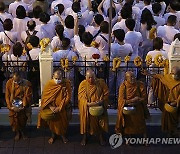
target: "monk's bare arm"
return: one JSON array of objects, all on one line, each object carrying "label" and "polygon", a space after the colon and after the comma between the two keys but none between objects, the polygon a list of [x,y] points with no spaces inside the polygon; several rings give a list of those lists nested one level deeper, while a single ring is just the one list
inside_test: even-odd
[{"label": "monk's bare arm", "polygon": [[10,109],[11,109],[12,105],[11,103],[13,102],[10,102],[11,92],[11,85],[10,87],[11,84],[9,79],[6,84],[6,88],[5,97],[7,105],[7,108]]},{"label": "monk's bare arm", "polygon": [[30,104],[32,100],[32,87],[30,83],[29,83],[26,89],[23,100],[24,102],[23,101],[23,106],[26,107],[28,105],[32,105]]}]

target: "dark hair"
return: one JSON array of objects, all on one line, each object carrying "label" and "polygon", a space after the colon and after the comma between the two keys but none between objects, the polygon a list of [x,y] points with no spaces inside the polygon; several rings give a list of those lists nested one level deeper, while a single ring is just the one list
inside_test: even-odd
[{"label": "dark hair", "polygon": [[74,19],[72,15],[68,15],[65,19],[65,26],[70,29],[73,29],[74,27]]},{"label": "dark hair", "polygon": [[81,9],[80,2],[74,2],[72,5],[72,9],[75,13],[80,12]]},{"label": "dark hair", "polygon": [[27,22],[27,26],[30,31],[34,30],[36,26],[36,22],[32,20],[31,20]]},{"label": "dark hair", "polygon": [[101,21],[100,28],[101,32],[105,33],[109,33],[109,23],[107,21],[103,21],[102,23]]},{"label": "dark hair", "polygon": [[167,23],[172,26],[176,25],[177,19],[178,18],[174,15],[170,15],[167,20]]},{"label": "dark hair", "polygon": [[21,5],[19,5],[16,10],[16,17],[20,19],[24,19],[26,16],[26,12],[25,8]]},{"label": "dark hair", "polygon": [[123,19],[132,18],[132,8],[129,4],[129,7],[128,5],[126,6],[125,4],[121,10],[121,16]]},{"label": "dark hair", "polygon": [[133,31],[135,26],[135,20],[130,18],[128,18],[127,20],[126,18],[125,24],[127,28],[131,31]]},{"label": "dark hair", "polygon": [[[114,7],[112,7],[112,20],[116,15],[116,11]],[[109,7],[107,11],[107,15],[109,18],[110,9]]]},{"label": "dark hair", "polygon": [[69,38],[63,38],[62,41],[62,48],[65,49],[69,46],[71,42]]},{"label": "dark hair", "polygon": [[90,46],[93,40],[93,37],[91,33],[89,32],[84,32],[82,36],[82,40],[84,44],[89,46],[89,44]]},{"label": "dark hair", "polygon": [[39,38],[36,36],[30,36],[29,43],[34,47],[38,47],[39,43]]},{"label": "dark hair", "polygon": [[142,11],[141,18],[140,22],[143,24],[147,24],[147,30],[149,30],[153,27],[152,26],[157,24],[153,17],[151,12],[149,12],[151,11],[146,8]]},{"label": "dark hair", "polygon": [[39,6],[37,6],[33,8],[33,14],[34,18],[38,19],[40,15],[43,11],[41,7]]},{"label": "dark hair", "polygon": [[177,33],[176,35],[175,33],[174,40],[178,38],[179,42],[180,40],[180,33]]},{"label": "dark hair", "polygon": [[58,24],[58,25],[55,26],[55,30],[60,40],[61,40],[61,42],[64,37],[64,29],[63,25]]},{"label": "dark hair", "polygon": [[180,11],[180,4],[179,0],[171,0],[169,5],[170,5],[171,8],[176,11]]},{"label": "dark hair", "polygon": [[132,6],[134,2],[134,0],[126,0],[126,4],[127,3]]},{"label": "dark hair", "polygon": [[152,9],[155,15],[156,14],[160,13],[160,12],[162,8],[160,3],[155,3],[153,4],[152,5]]},{"label": "dark hair", "polygon": [[65,9],[63,4],[59,4],[55,6],[59,7],[58,8],[58,11],[60,15],[63,13],[64,9]]},{"label": "dark hair", "polygon": [[153,39],[153,46],[154,50],[161,50],[163,47],[163,41],[161,37],[155,37],[157,38]]},{"label": "dark hair", "polygon": [[94,18],[95,23],[98,25],[100,25],[103,20],[104,22],[104,17],[100,14],[96,14]]},{"label": "dark hair", "polygon": [[144,2],[146,5],[150,5],[151,1],[152,0],[144,0]]},{"label": "dark hair", "polygon": [[81,43],[82,41],[82,36],[85,31],[85,27],[82,25],[78,25],[78,34],[80,38]]},{"label": "dark hair", "polygon": [[40,13],[39,17],[41,18],[39,20],[44,23],[48,23],[50,20],[50,15],[45,12],[41,12],[43,13]]},{"label": "dark hair", "polygon": [[0,2],[0,12],[3,12],[5,10],[5,6],[4,2]]},{"label": "dark hair", "polygon": [[10,31],[13,27],[13,23],[11,19],[5,19],[4,23],[3,21],[3,26],[4,30]]},{"label": "dark hair", "polygon": [[125,37],[125,33],[123,29],[116,29],[118,30],[114,30],[113,33],[115,37],[118,41],[123,42]]},{"label": "dark hair", "polygon": [[20,42],[16,42],[13,46],[13,55],[16,57],[20,57],[21,56],[23,52],[23,48]]}]

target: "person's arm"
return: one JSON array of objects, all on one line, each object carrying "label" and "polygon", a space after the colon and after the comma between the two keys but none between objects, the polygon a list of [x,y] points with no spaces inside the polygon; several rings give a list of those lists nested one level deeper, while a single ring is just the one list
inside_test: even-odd
[{"label": "person's arm", "polygon": [[74,28],[74,36],[77,35],[78,35],[78,19],[77,16],[74,20],[74,25],[75,23]]},{"label": "person's arm", "polygon": [[99,14],[103,15],[102,9],[103,5],[103,4],[105,0],[101,0],[103,1],[99,4],[98,9]]},{"label": "person's arm", "polygon": [[88,8],[90,12],[92,9],[92,5],[91,0],[88,0]]}]

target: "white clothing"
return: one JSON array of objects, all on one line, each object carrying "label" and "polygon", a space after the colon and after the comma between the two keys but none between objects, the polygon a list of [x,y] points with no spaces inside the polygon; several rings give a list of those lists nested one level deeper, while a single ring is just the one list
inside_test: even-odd
[{"label": "white clothing", "polygon": [[33,48],[33,49],[29,51],[29,53],[31,57],[32,60],[38,60],[39,58],[39,53],[41,52],[40,48]]},{"label": "white clothing", "polygon": [[[13,20],[13,19],[12,15],[6,12],[2,13],[0,13],[0,19],[4,22],[5,19],[9,19]],[[0,32],[3,31],[4,31],[3,25],[0,21]]]}]

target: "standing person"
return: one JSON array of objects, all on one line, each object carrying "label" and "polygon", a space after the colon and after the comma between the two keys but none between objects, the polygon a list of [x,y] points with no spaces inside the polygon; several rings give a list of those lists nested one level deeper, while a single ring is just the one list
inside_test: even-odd
[{"label": "standing person", "polygon": [[[129,71],[125,73],[125,80],[121,85],[119,89],[118,109],[118,115],[116,124],[115,129],[116,133],[126,134],[128,135],[139,134],[143,134],[144,137],[147,137],[146,132],[146,124],[145,120],[149,113],[146,105],[147,103],[147,96],[146,89],[143,83],[139,81],[136,81],[135,77],[133,72]],[[125,115],[123,112],[123,108],[127,105],[133,106],[137,109],[136,110],[134,114]]]},{"label": "standing person", "polygon": [[[30,82],[26,80],[21,78],[19,73],[17,72],[16,71],[13,75],[13,77],[7,81],[6,86],[6,90],[5,97],[8,109],[9,109],[9,112],[10,124],[14,133],[16,133],[15,137],[15,141],[18,141],[22,135],[23,139],[26,139],[26,136],[24,130],[28,119],[27,112],[28,107],[31,105],[32,95],[32,91],[31,84]],[[22,101],[22,106],[19,108],[13,106],[13,101],[15,101],[18,100]]]},{"label": "standing person", "polygon": [[[108,132],[108,113],[107,115],[108,101],[109,91],[107,86],[103,79],[96,79],[96,77],[93,71],[92,70],[88,70],[86,73],[86,80],[82,81],[79,86],[78,95],[79,106],[80,116],[80,132],[83,136],[83,138],[81,142],[81,145],[86,145],[87,140],[87,136],[88,132],[90,135],[96,135],[100,138],[99,139],[101,145],[105,145],[105,141],[103,137],[103,133],[106,132]],[[94,116],[90,114],[89,110],[91,107],[95,107],[98,106],[102,106],[104,110],[101,116]]]},{"label": "standing person", "polygon": [[[53,75],[53,79],[48,81],[43,90],[43,92],[41,102],[41,110],[39,115],[38,116],[38,123],[37,127],[39,128],[43,126],[43,122],[47,123],[52,133],[52,135],[48,141],[49,144],[53,144],[58,135],[61,135],[63,142],[67,144],[68,140],[66,137],[67,130],[69,122],[68,120],[66,107],[69,105],[71,97],[71,85],[69,80],[65,79],[62,78],[62,73],[60,70],[56,70]],[[42,118],[42,116],[41,116],[43,111],[47,111],[47,109],[53,111],[51,112],[55,114],[55,117],[52,119],[45,122]]]}]

